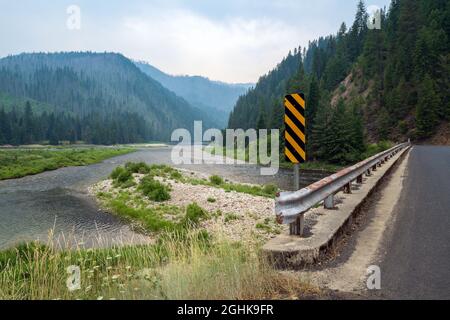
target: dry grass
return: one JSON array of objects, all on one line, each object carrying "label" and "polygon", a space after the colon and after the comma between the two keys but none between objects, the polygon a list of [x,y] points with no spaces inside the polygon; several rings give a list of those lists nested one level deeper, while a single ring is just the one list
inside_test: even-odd
[{"label": "dry grass", "polygon": [[[162,237],[155,245],[147,245],[88,250],[83,249],[59,251],[51,247],[34,244],[25,245],[0,253],[0,299],[254,299],[297,298],[303,295],[319,294],[318,290],[290,275],[283,275],[274,270],[267,260],[262,258],[258,247],[239,244],[211,238],[203,231],[192,231],[186,234],[172,234]],[[76,265],[81,268],[81,289],[72,292],[67,289],[67,266]]]}]

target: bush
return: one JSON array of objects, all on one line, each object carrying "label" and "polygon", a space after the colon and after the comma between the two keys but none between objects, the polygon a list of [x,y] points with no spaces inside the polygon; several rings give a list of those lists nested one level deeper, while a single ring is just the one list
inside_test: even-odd
[{"label": "bush", "polygon": [[149,176],[145,176],[141,181],[139,186],[139,190],[141,190],[143,194],[147,196],[151,201],[161,202],[169,200],[171,198],[170,193],[170,188],[167,186]]},{"label": "bush", "polygon": [[277,192],[278,191],[278,187],[276,185],[272,184],[268,184],[263,187],[263,192],[269,195],[275,195]]},{"label": "bush", "polygon": [[126,182],[130,181],[133,177],[131,173],[132,172],[126,171],[128,170],[124,170],[117,176],[116,181],[121,184]]},{"label": "bush", "polygon": [[186,214],[184,218],[184,224],[189,224],[196,225],[202,220],[208,218],[208,216],[207,212],[203,209],[196,203],[191,203],[186,209]]},{"label": "bush", "polygon": [[119,166],[114,169],[110,175],[110,178],[114,180],[116,180],[120,174],[124,172],[125,171],[126,171],[124,167]]},{"label": "bush", "polygon": [[211,203],[215,203],[216,201],[216,199],[211,197],[210,197],[206,200]]},{"label": "bush", "polygon": [[214,175],[209,178],[209,179],[212,184],[217,185],[222,185],[224,182],[222,178],[222,177],[215,175]]},{"label": "bush", "polygon": [[172,173],[171,171],[170,178],[173,180],[180,180],[182,177],[181,173],[177,171],[173,171]]},{"label": "bush", "polygon": [[146,164],[144,162],[134,163],[129,162],[125,164],[125,169],[132,173],[147,174],[150,172],[150,167]]},{"label": "bush", "polygon": [[236,214],[232,213],[227,213],[224,219],[224,221],[225,223],[236,220],[239,220],[240,218],[241,217]]},{"label": "bush", "polygon": [[128,188],[135,185],[135,183],[133,179],[132,173],[123,167],[118,167],[113,170],[113,171],[110,176],[113,180],[113,185],[117,187]]}]

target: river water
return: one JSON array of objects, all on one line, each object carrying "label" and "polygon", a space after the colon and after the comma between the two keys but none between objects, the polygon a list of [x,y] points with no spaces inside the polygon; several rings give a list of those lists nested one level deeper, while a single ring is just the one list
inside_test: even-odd
[{"label": "river water", "polygon": [[[64,168],[18,179],[0,181],[0,249],[8,248],[20,242],[39,240],[45,242],[49,239],[63,247],[81,245],[85,247],[95,247],[108,246],[114,244],[133,244],[150,242],[149,238],[135,232],[130,228],[129,224],[117,217],[99,209],[94,200],[87,193],[88,186],[106,178],[115,167],[130,161],[136,162],[141,161],[151,164],[170,164],[171,147],[160,147],[140,150],[134,153],[112,158],[97,164],[86,166]],[[184,165],[179,167],[211,174],[217,174],[235,181],[254,183],[274,183],[283,189],[289,189],[292,184],[292,176],[289,171],[280,170],[276,176],[261,176],[259,168],[254,165],[243,164],[239,165]]]}]

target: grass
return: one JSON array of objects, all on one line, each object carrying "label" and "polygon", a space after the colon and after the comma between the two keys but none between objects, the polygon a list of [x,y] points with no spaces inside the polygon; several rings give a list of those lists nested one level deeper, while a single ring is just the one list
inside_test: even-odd
[{"label": "grass", "polygon": [[382,141],[376,144],[371,144],[367,146],[367,149],[363,156],[364,159],[368,158],[376,154],[386,150],[393,147],[394,145],[394,143],[390,141]]},{"label": "grass", "polygon": [[167,201],[171,198],[170,193],[170,188],[167,186],[156,180],[150,176],[146,176],[141,179],[138,189],[152,201],[161,202]]},{"label": "grass", "polygon": [[[345,167],[343,166],[329,163],[322,161],[309,161],[300,165],[300,169],[307,170],[320,170],[332,172],[336,172]],[[249,162],[249,147],[242,149],[238,149],[236,145],[233,149],[228,149],[224,146],[219,153],[233,159],[242,161]],[[293,169],[293,164],[285,160],[283,154],[280,154],[279,163],[280,168],[287,169]],[[219,152],[216,149],[216,147],[208,147],[203,150],[214,155]]]},{"label": "grass", "polygon": [[111,149],[113,148],[90,148],[88,149],[67,149],[45,150],[23,150],[19,149],[7,150],[0,150],[0,180],[7,179],[18,178],[64,167],[73,166],[82,166],[100,162],[108,158],[126,154],[134,151],[133,149],[125,148]]},{"label": "grass", "polygon": [[[185,208],[154,202],[150,205],[131,190],[121,187],[114,193],[100,192],[96,195],[114,213],[138,223],[153,235],[155,240],[151,245],[117,246],[101,249],[84,249],[60,250],[37,243],[24,244],[0,253],[0,299],[145,299],[273,299],[320,295],[320,291],[293,274],[280,274],[260,251],[260,242],[232,242],[215,233],[214,237],[199,226],[201,221],[223,214],[219,211],[211,215],[194,202]],[[187,178],[174,169],[166,166],[150,166],[139,164],[127,164],[121,169],[116,169],[110,176],[123,184],[130,182],[134,173],[146,172],[145,180],[154,183],[156,176],[202,183],[220,188],[239,188],[220,179],[212,179],[218,184],[206,179]],[[69,266],[78,266],[81,272],[80,290],[70,291],[66,287]],[[254,189],[266,194],[276,191],[276,186],[267,186]],[[227,222],[238,219],[236,214],[228,214],[223,218]]]},{"label": "grass", "polygon": [[227,213],[224,218],[224,222],[227,223],[231,221],[239,220],[240,218],[240,216],[236,214],[232,213]]},{"label": "grass", "polygon": [[274,198],[279,189],[274,185],[267,185],[263,186],[243,184],[227,182],[221,177],[216,175],[211,176],[209,179],[202,179],[190,176],[186,176],[182,174],[176,169],[166,165],[150,165],[148,171],[148,177],[159,177],[167,179],[171,179],[182,183],[186,183],[194,185],[203,185],[212,187],[221,188],[229,192],[233,191],[257,196],[261,196],[270,198]]},{"label": "grass", "polygon": [[[309,161],[299,165],[300,170],[320,170],[330,172],[336,172],[346,167],[342,165],[333,164],[321,161]],[[280,168],[287,169],[293,169],[294,165],[293,164],[282,159],[282,161],[280,161]]]},{"label": "grass", "polygon": [[185,232],[189,228],[197,226],[200,221],[209,217],[206,211],[199,206],[195,202],[184,208],[176,206],[164,204],[158,204],[156,200],[152,200],[156,202],[154,206],[148,206],[137,199],[132,199],[131,194],[125,191],[121,191],[118,195],[114,197],[107,193],[98,193],[97,196],[103,203],[103,205],[117,215],[139,224],[146,232],[150,232],[154,234],[161,233]]},{"label": "grass", "polygon": [[193,204],[188,205],[186,209],[186,214],[182,222],[185,226],[197,226],[200,221],[210,218],[207,212],[196,203],[191,203]]},{"label": "grass", "polygon": [[[277,273],[268,261],[262,258],[258,247],[218,240],[213,241],[201,232],[191,230],[187,235],[169,234],[153,245],[145,245],[118,247],[103,249],[80,249],[61,251],[34,243],[23,245],[0,253],[0,299],[134,299],[271,299],[302,296],[321,293],[297,277]],[[67,270],[68,266],[79,266],[81,273],[80,290],[69,291],[65,285],[68,278]]]},{"label": "grass", "polygon": [[[336,172],[348,166],[346,165],[331,163],[324,161],[312,161],[310,160],[300,165],[300,170],[321,170],[331,172]],[[380,141],[379,143],[367,145],[365,152],[361,154],[360,159],[362,160],[370,157],[374,155],[390,148],[394,146],[394,143],[387,141]],[[249,148],[239,149],[235,146],[234,149],[228,149],[224,146],[220,153],[236,160],[239,160],[249,162]],[[279,164],[280,168],[287,169],[292,169],[294,165],[292,163],[285,161],[283,154],[280,154],[280,160]],[[212,154],[219,154],[215,147],[208,147],[204,149],[204,150]]]},{"label": "grass", "polygon": [[[228,190],[238,190],[271,196],[278,190],[276,186],[272,185],[261,187],[226,183],[222,177],[212,175],[209,180],[186,177],[177,170],[165,165],[155,165],[149,166],[143,163],[128,163],[123,167],[116,167],[109,177],[113,180],[113,187],[120,188],[115,196],[109,193],[99,192],[97,195],[105,207],[120,216],[136,222],[149,232],[156,233],[184,232],[188,228],[198,226],[200,221],[210,218],[209,214],[195,202],[184,208],[163,204],[157,205],[170,199],[171,187],[156,179],[156,177],[164,179],[168,178],[187,183],[197,184],[199,183]],[[140,181],[136,189],[155,204],[148,205],[136,194],[132,195],[133,190],[126,190],[129,184],[135,181],[132,173],[143,173],[147,173]],[[238,219],[238,215],[228,214],[225,218],[225,222]],[[209,197],[207,202],[214,203],[216,199]]]},{"label": "grass", "polygon": [[271,234],[280,234],[281,230],[280,231],[280,226],[273,221],[273,219],[266,218],[263,222],[258,222],[255,227],[258,229],[259,229]]}]

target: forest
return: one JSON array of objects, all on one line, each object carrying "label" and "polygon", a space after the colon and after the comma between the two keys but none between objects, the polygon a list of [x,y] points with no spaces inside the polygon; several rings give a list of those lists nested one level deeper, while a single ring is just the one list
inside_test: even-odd
[{"label": "forest", "polygon": [[[368,15],[364,1],[359,1],[354,21],[350,28],[343,22],[337,33],[310,42],[307,48],[299,48],[289,53],[277,67],[259,80],[255,87],[239,99],[229,118],[228,128],[277,128],[284,131],[283,116],[283,96],[288,93],[303,92],[306,96],[307,144],[308,158],[342,164],[350,163],[362,158],[370,144],[386,140],[400,142],[409,139],[420,142],[432,138],[443,126],[448,125],[450,118],[450,51],[450,2],[445,0],[393,0],[389,8],[380,10],[381,29],[369,29],[367,23]],[[280,145],[283,151],[283,140]]]},{"label": "forest", "polygon": [[173,130],[180,127],[189,129],[193,126],[194,120],[204,120],[204,127],[215,127],[216,123],[204,112],[169,90],[139,70],[133,62],[119,54],[109,53],[70,52],[66,53],[38,53],[9,56],[0,60],[0,143],[14,144],[33,143],[48,141],[55,143],[59,141],[83,141],[88,143],[105,144],[147,141],[168,141]]},{"label": "forest", "polygon": [[31,104],[27,102],[25,108],[16,110],[15,108],[8,112],[0,108],[0,144],[21,145],[37,143],[47,143],[53,145],[57,145],[63,142],[74,144],[81,141],[85,143],[106,145],[131,143],[148,141],[152,139],[152,134],[144,119],[136,113],[132,113],[124,111],[108,114],[90,113],[84,116],[76,116],[64,113],[50,113],[44,112],[40,114],[36,114],[32,112]]}]

